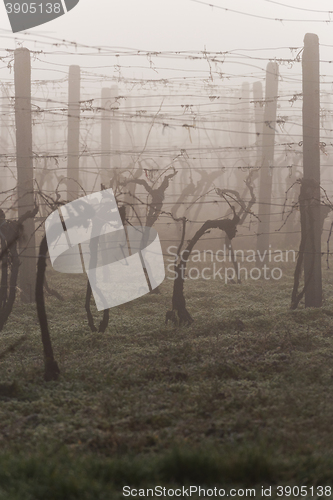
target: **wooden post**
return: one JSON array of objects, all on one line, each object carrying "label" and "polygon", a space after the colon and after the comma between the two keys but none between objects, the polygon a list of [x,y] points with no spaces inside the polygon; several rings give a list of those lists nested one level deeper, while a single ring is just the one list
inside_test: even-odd
[{"label": "wooden post", "polygon": [[2,89],[2,94],[1,115],[1,145],[3,149],[7,152],[8,140],[8,131],[9,133],[8,126],[9,118],[7,118],[7,114],[9,115],[8,93],[8,92],[5,86],[3,86]]},{"label": "wooden post", "polygon": [[320,152],[319,148],[320,136],[319,128],[320,124],[319,64],[319,40],[317,35],[308,33],[304,39],[304,49],[302,59],[303,81],[303,158],[304,180],[313,182],[315,187],[313,197],[311,201],[311,207],[305,212],[307,233],[312,228],[313,241],[307,238],[305,247],[304,266],[304,279],[306,284],[305,299],[305,307],[320,307],[322,303],[321,249],[320,197]]},{"label": "wooden post", "polygon": [[[24,48],[15,49],[14,56],[15,111],[16,136],[17,178],[18,210],[19,218],[34,208],[33,170],[31,105],[31,72],[30,53],[28,49]],[[21,298],[24,302],[29,303],[34,301],[34,292],[36,277],[35,227],[34,218],[29,218],[23,224],[23,235],[20,241],[20,256],[21,262],[19,274],[19,283],[21,291]]]},{"label": "wooden post", "polygon": [[113,117],[111,123],[112,145],[112,159],[111,163],[112,169],[112,186],[115,191],[118,183],[118,178],[121,172],[121,166],[120,143],[119,111],[119,102],[116,100],[119,95],[118,85],[113,85],[111,88],[111,94],[113,113]]},{"label": "wooden post", "polygon": [[264,119],[263,96],[262,83],[259,81],[253,83],[253,88],[254,110],[255,116],[255,123],[256,141],[257,159],[256,166],[258,167],[261,165],[262,155],[263,129]]},{"label": "wooden post", "polygon": [[[125,106],[123,108],[123,112],[124,136],[124,140],[123,144],[126,161],[126,165],[129,170],[125,170],[125,177],[128,179],[135,175],[135,138],[133,128],[133,103],[131,97],[127,97]],[[126,208],[126,218],[131,219],[134,214],[132,207],[130,206],[134,201],[133,197],[127,191],[132,189],[136,184],[132,184],[131,186],[127,186],[126,193],[124,200]]]},{"label": "wooden post", "polygon": [[250,120],[250,108],[249,104],[250,100],[250,87],[248,82],[243,82],[241,89],[241,95],[240,124],[240,154],[242,163],[237,164],[243,168],[245,172],[245,175],[240,169],[237,174],[238,180],[237,184],[237,189],[242,197],[246,195],[247,189],[244,181],[248,175],[248,171],[245,170],[245,168],[250,167],[249,142]]},{"label": "wooden post", "polygon": [[126,105],[124,111],[124,120],[123,120],[126,132],[125,139],[125,147],[126,153],[133,152],[135,146],[135,142],[133,128],[133,102],[131,97],[127,97],[126,100]]},{"label": "wooden post", "polygon": [[80,66],[73,65],[69,67],[68,88],[68,150],[67,173],[68,180],[67,189],[67,194],[68,202],[78,198],[79,192],[79,153],[80,149],[79,145],[80,123]]},{"label": "wooden post", "polygon": [[111,107],[111,88],[102,88],[101,95],[102,120],[101,123],[101,181],[108,189],[110,184],[111,176],[111,113],[110,109]]},{"label": "wooden post", "polygon": [[[8,121],[7,117],[8,109],[8,101],[6,89],[3,85],[2,90],[1,117],[1,137],[0,135],[1,153],[8,154]],[[1,174],[0,193],[5,192],[8,188],[8,169],[3,165],[1,168]],[[8,195],[4,194],[1,198],[1,202]]]},{"label": "wooden post", "polygon": [[[234,108],[235,96],[233,91],[229,91],[226,97],[226,103],[224,112],[226,118],[227,138],[227,142],[235,151],[234,155],[236,158],[236,153],[238,145],[235,140],[235,132],[236,128],[235,119],[235,112]],[[227,166],[228,168],[224,188],[229,189],[234,189],[233,176],[234,171],[233,167],[234,161],[227,158]]]},{"label": "wooden post", "polygon": [[142,99],[138,98],[136,98],[135,103],[135,111],[136,115],[135,119],[134,134],[135,139],[134,144],[135,157],[137,158],[140,154],[142,150],[143,146],[143,129],[142,120],[140,117],[140,111],[142,108]]},{"label": "wooden post", "polygon": [[257,170],[252,177],[256,192],[260,191],[259,190],[259,184],[258,180],[263,154],[262,156],[263,133],[264,121],[263,92],[261,80],[253,83],[253,87],[254,112],[255,122],[256,144],[256,157],[255,166]]},{"label": "wooden post", "polygon": [[266,85],[265,102],[264,117],[263,136],[262,151],[263,153],[260,171],[259,194],[259,219],[257,241],[257,250],[261,256],[267,255],[269,250],[271,207],[272,179],[273,175],[274,155],[274,148],[276,121],[277,106],[278,80],[279,77],[278,64],[274,62],[270,62],[267,66],[266,71]]},{"label": "wooden post", "polygon": [[249,135],[250,111],[249,103],[250,99],[250,87],[248,82],[243,82],[241,89],[241,114],[240,119],[242,120],[240,124],[240,147],[245,148],[245,152],[242,153],[241,156],[246,158],[246,165],[243,166],[249,166],[249,153],[248,149],[249,145]]},{"label": "wooden post", "polygon": [[2,170],[4,178],[4,182],[1,185],[1,191],[11,190],[11,193],[8,192],[4,194],[2,198],[3,204],[2,208],[5,210],[7,218],[16,219],[18,218],[17,209],[17,180],[8,166],[8,161],[6,157],[7,155],[11,156],[16,147],[14,135],[12,133],[15,129],[15,122],[14,124],[15,117],[12,116],[12,109],[9,100],[10,90],[10,86],[3,84],[2,89],[3,102],[2,105],[2,122],[1,141],[2,153],[5,153]]}]

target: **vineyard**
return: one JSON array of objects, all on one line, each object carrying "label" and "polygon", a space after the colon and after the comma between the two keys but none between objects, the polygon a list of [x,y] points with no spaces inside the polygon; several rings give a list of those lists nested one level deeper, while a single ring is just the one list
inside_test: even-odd
[{"label": "vineyard", "polygon": [[[0,210],[1,275],[0,290],[0,463],[0,499],[97,499],[122,498],[122,486],[202,484],[246,487],[275,484],[322,486],[331,484],[332,449],[330,433],[333,343],[333,304],[330,241],[332,230],[333,188],[331,171],[333,118],[331,61],[321,57],[333,49],[321,46],[316,35],[307,34],[299,46],[210,52],[149,52],[137,49],[88,46],[45,35],[24,35],[15,39],[15,48],[0,49]],[[86,274],[61,274],[52,269],[45,234],[45,219],[74,200],[112,188],[124,227],[144,226],[158,230],[167,277],[157,289],[131,302],[97,312]]]}]

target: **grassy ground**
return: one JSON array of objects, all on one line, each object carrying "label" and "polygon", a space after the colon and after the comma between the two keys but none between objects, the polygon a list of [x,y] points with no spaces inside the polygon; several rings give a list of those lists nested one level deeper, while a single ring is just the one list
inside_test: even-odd
[{"label": "grassy ground", "polygon": [[50,272],[49,283],[63,293],[66,301],[60,302],[52,297],[47,298],[47,310],[55,353],[61,372],[59,382],[44,383],[41,339],[34,306],[17,304],[1,336],[1,352],[26,333],[26,341],[0,361],[0,500],[121,499],[124,485],[135,487],[192,485],[247,488],[255,486],[258,499],[261,485],[327,485],[333,482],[333,304],[332,275],[325,271],[323,309],[289,310],[292,281],[291,271],[286,270],[281,281],[249,281],[239,285],[225,285],[218,281],[188,281],[185,286],[188,308],[196,321],[190,327],[180,328],[164,324],[166,310],[170,309],[172,282],[167,280],[161,285],[161,295],[149,295],[111,310],[110,326],[105,334],[91,333],[87,325],[84,307],[85,281],[82,276],[65,276]]}]

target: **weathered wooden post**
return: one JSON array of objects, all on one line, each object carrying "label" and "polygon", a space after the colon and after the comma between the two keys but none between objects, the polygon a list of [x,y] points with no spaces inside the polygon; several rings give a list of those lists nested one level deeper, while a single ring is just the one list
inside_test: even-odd
[{"label": "weathered wooden post", "polygon": [[262,153],[263,136],[264,118],[264,109],[263,92],[261,80],[253,83],[253,88],[252,88],[254,104],[255,133],[256,135],[256,159],[255,164],[256,172],[252,176],[252,180],[255,185],[256,191],[259,190],[259,185],[258,178],[263,156]]},{"label": "weathered wooden post", "polygon": [[[17,166],[17,184],[18,206],[18,214],[19,218],[28,212],[34,210],[33,167],[32,144],[31,101],[31,70],[30,53],[28,49],[24,48],[19,48],[14,51],[14,73],[15,95],[16,150]],[[34,290],[36,278],[35,226],[34,218],[29,218],[23,222],[23,234],[19,242],[21,251],[20,256],[21,263],[19,274],[19,283],[21,291],[21,297],[22,301],[29,303],[34,301]]]},{"label": "weathered wooden post", "polygon": [[7,116],[9,110],[8,97],[8,91],[4,85],[2,88],[2,93],[1,114],[1,143],[2,147],[6,149],[8,141],[9,130],[8,129],[8,120]]},{"label": "weathered wooden post", "polygon": [[102,110],[101,123],[101,180],[104,185],[108,188],[110,183],[111,177],[111,109],[111,88],[102,88],[101,95],[101,106]]},{"label": "weathered wooden post", "polygon": [[80,148],[79,144],[80,124],[80,67],[76,65],[72,65],[69,69],[68,84],[68,141],[67,180],[67,194],[68,202],[78,198],[79,192],[79,156]]},{"label": "weathered wooden post", "polygon": [[119,102],[117,99],[119,95],[118,85],[113,85],[111,88],[111,92],[112,106],[113,116],[111,121],[112,151],[112,158],[111,162],[112,174],[112,186],[114,190],[117,188],[118,180],[121,170],[120,140],[119,107]]},{"label": "weathered wooden post", "polygon": [[8,218],[17,219],[18,216],[17,211],[17,180],[12,171],[8,166],[7,155],[12,156],[12,152],[15,151],[16,145],[15,137],[9,132],[15,129],[15,113],[12,117],[12,107],[9,96],[11,91],[10,90],[11,86],[3,84],[2,87],[2,95],[3,99],[2,106],[1,136],[0,141],[1,143],[2,153],[5,153],[1,168],[2,174],[1,178],[0,191],[13,191],[10,193],[8,192],[3,195],[1,199],[3,203],[2,208],[6,210],[6,217]]},{"label": "weathered wooden post", "polygon": [[139,157],[141,150],[142,152],[143,144],[143,128],[141,124],[140,114],[140,110],[142,109],[141,99],[136,97],[134,107],[135,111],[134,128],[134,137],[135,139],[134,144],[135,158]]},{"label": "weathered wooden post", "polygon": [[304,181],[312,182],[314,188],[313,195],[309,208],[309,201],[307,201],[308,210],[304,210],[305,224],[307,235],[305,246],[304,265],[304,278],[306,287],[305,292],[305,307],[320,307],[322,303],[321,247],[320,199],[320,152],[319,148],[320,136],[320,108],[319,73],[319,40],[317,35],[308,33],[304,39],[304,49],[302,59],[303,83],[303,157]]},{"label": "weathered wooden post", "polygon": [[270,226],[272,183],[274,159],[274,148],[276,121],[278,90],[278,79],[279,77],[278,64],[274,62],[267,63],[266,74],[266,88],[265,97],[264,120],[263,132],[262,153],[262,162],[260,170],[259,193],[259,219],[257,239],[257,252],[263,257],[268,254],[270,236],[269,238]]},{"label": "weathered wooden post", "polygon": [[[8,123],[6,117],[8,110],[8,102],[7,93],[5,88],[3,85],[2,90],[1,116],[1,134],[0,139],[1,149],[1,153],[7,153],[8,143]],[[0,192],[5,192],[8,188],[8,173],[6,168],[3,165],[1,168],[1,174]],[[2,201],[5,197],[4,195],[1,199]]]},{"label": "weathered wooden post", "polygon": [[[123,171],[123,173],[127,179],[131,178],[134,174],[135,170],[134,149],[135,140],[134,136],[132,120],[133,119],[132,110],[132,102],[131,97],[127,97],[126,100],[125,106],[123,106],[123,118],[124,132],[123,143],[126,162],[127,169]],[[126,218],[128,219],[132,218],[134,212],[130,204],[133,203],[133,199],[127,190],[131,187],[127,185],[126,193],[124,199],[125,208],[126,212]]]},{"label": "weathered wooden post", "polygon": [[125,139],[125,145],[126,153],[130,152],[129,151],[133,152],[135,147],[135,141],[133,127],[133,101],[131,97],[130,96],[126,98],[126,105],[124,108],[124,124],[126,132]]},{"label": "weathered wooden post", "polygon": [[249,145],[250,115],[250,108],[249,104],[250,100],[250,87],[248,82],[243,82],[241,89],[241,118],[242,120],[240,124],[240,147],[246,150],[242,154],[242,158],[245,158],[246,165],[243,166],[249,166],[249,153],[248,149]]},{"label": "weathered wooden post", "polygon": [[253,87],[254,110],[255,116],[256,147],[257,155],[256,167],[260,167],[262,159],[262,154],[263,132],[264,118],[263,97],[263,93],[261,80],[256,82],[254,82]]},{"label": "weathered wooden post", "polygon": [[240,122],[239,131],[240,129],[240,149],[241,163],[238,165],[241,166],[242,170],[239,170],[237,175],[238,179],[237,185],[237,189],[242,197],[246,194],[247,190],[244,181],[247,176],[249,172],[244,169],[251,167],[250,166],[249,144],[250,120],[250,87],[248,82],[243,82],[241,89],[241,97]]}]

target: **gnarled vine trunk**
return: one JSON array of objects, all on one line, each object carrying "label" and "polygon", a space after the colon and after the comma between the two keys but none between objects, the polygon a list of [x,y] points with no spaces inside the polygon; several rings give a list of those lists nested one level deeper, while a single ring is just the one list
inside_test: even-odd
[{"label": "gnarled vine trunk", "polygon": [[194,321],[186,307],[186,301],[184,295],[184,285],[186,266],[191,253],[195,245],[204,234],[211,229],[215,229],[216,228],[225,231],[229,239],[232,240],[235,236],[237,231],[236,227],[240,220],[239,216],[234,213],[234,217],[232,220],[228,219],[220,220],[207,220],[196,233],[189,242],[185,250],[183,251],[179,261],[175,268],[176,277],[174,282],[172,302],[172,310],[166,313],[166,323],[170,320],[175,324],[184,324],[189,325]]},{"label": "gnarled vine trunk", "polygon": [[44,298],[44,282],[46,266],[46,260],[48,249],[46,235],[44,235],[40,244],[37,266],[37,272],[35,294],[38,318],[41,331],[41,335],[44,353],[44,362],[45,366],[44,377],[45,381],[57,380],[59,376],[60,372],[58,365],[54,358],[53,349],[49,331]]}]

